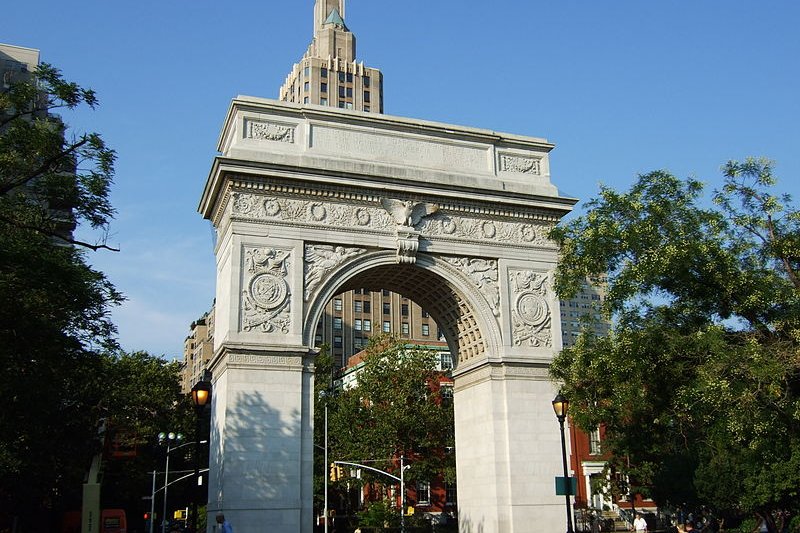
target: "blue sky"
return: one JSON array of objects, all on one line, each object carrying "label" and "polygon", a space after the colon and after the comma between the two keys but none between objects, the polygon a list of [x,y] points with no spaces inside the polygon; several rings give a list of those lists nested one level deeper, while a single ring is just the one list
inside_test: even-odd
[{"label": "blue sky", "polygon": [[[719,168],[726,160],[763,155],[776,161],[781,190],[800,197],[800,3],[793,0],[560,0],[554,1],[348,0],[346,22],[358,39],[358,58],[384,72],[386,113],[548,138],[557,145],[551,156],[552,180],[565,195],[586,199],[596,194],[600,183],[624,190],[638,174],[659,168],[703,180],[712,188],[720,184]],[[81,112],[65,117],[78,131],[98,130],[119,155],[112,199],[118,211],[109,240],[122,251],[90,254],[93,265],[104,271],[129,300],[113,313],[123,347],[179,358],[189,323],[210,307],[214,291],[212,229],[195,211],[230,99],[239,94],[274,98],[292,64],[300,58],[312,36],[313,0],[139,1],[38,0],[32,3],[12,2],[3,8],[0,42],[41,49],[42,59],[61,68],[67,78],[96,90],[102,106],[94,112]]]}]

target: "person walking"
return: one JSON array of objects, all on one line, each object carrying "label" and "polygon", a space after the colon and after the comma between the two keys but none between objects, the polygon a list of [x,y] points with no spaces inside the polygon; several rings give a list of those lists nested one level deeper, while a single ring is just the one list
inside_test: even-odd
[{"label": "person walking", "polygon": [[216,517],[216,521],[219,526],[215,528],[217,532],[222,533],[233,533],[233,529],[231,525],[225,518],[224,513],[217,513]]}]

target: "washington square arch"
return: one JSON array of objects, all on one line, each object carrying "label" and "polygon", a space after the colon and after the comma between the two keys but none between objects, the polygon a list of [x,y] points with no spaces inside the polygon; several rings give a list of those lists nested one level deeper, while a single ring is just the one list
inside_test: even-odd
[{"label": "washington square arch", "polygon": [[349,289],[392,290],[420,304],[440,326],[456,361],[454,399],[459,528],[464,533],[515,533],[558,529],[564,523],[564,498],[555,495],[554,479],[561,471],[560,436],[550,403],[556,391],[548,376],[548,365],[561,344],[558,300],[552,286],[558,250],[546,235],[576,201],[560,196],[550,180],[549,153],[553,146],[543,139],[383,115],[239,96],[230,107],[198,210],[215,225],[217,275],[211,448],[208,511],[211,523],[216,512],[222,510],[238,532],[305,533],[313,530],[313,372],[315,327],[328,300]]}]

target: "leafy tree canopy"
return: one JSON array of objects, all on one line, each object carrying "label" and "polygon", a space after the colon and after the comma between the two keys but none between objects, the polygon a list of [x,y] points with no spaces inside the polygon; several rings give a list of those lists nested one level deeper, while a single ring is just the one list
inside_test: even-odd
[{"label": "leafy tree canopy", "polygon": [[[450,480],[454,479],[454,458],[452,453],[454,424],[452,402],[442,398],[440,391],[440,372],[436,370],[436,361],[434,352],[422,350],[401,340],[385,336],[372,337],[363,357],[362,367],[358,369],[355,385],[329,397],[329,435],[330,459],[358,462],[380,460],[369,465],[397,473],[400,457],[404,456],[411,467],[406,474],[408,480],[432,480],[441,474]],[[372,478],[379,482],[387,482],[385,478]]]},{"label": "leafy tree canopy", "polygon": [[[72,238],[76,223],[104,229],[114,212],[107,197],[113,173],[114,154],[94,132],[68,138],[67,126],[51,112],[98,103],[93,92],[63,79],[58,70],[44,63],[28,79],[19,81],[0,93],[0,302],[0,396],[4,401],[0,414],[0,529],[11,526],[13,513],[21,530],[57,530],[48,520],[57,520],[60,511],[80,508],[81,489],[93,455],[102,449],[97,433],[101,420],[106,420],[109,434],[116,431],[144,453],[122,467],[109,462],[104,469],[107,483],[120,486],[117,495],[129,491],[139,502],[146,489],[124,489],[140,481],[137,464],[152,469],[153,459],[142,445],[160,430],[177,428],[185,400],[180,399],[176,365],[143,353],[120,354],[108,310],[124,298],[103,275],[86,264],[85,252],[107,247],[102,240],[94,245]],[[113,491],[104,491],[104,497],[113,497]]]},{"label": "leafy tree canopy", "polygon": [[570,298],[587,279],[608,291],[601,309],[614,325],[608,337],[595,338],[588,327],[574,346],[560,352],[550,370],[571,400],[572,420],[587,430],[605,424],[612,468],[630,475],[636,491],[653,497],[661,504],[705,504],[721,516],[736,518],[756,514],[771,518],[775,511],[799,511],[800,471],[796,467],[800,458],[800,286],[800,215],[788,196],[774,194],[773,164],[761,158],[730,162],[723,167],[725,185],[714,194],[712,207],[703,202],[703,184],[693,179],[681,180],[661,170],[641,176],[628,192],[620,193],[605,187],[587,205],[586,214],[554,229],[551,236],[561,246],[561,259],[556,278],[557,292]]}]

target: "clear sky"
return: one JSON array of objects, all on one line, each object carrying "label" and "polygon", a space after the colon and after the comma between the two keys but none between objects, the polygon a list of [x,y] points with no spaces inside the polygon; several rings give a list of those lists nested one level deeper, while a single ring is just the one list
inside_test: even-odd
[{"label": "clear sky", "polygon": [[[763,155],[776,161],[781,189],[800,197],[800,2],[789,0],[503,0],[488,2],[474,0],[348,0],[346,23],[358,39],[358,58],[384,72],[386,113],[546,138],[557,145],[551,156],[552,180],[564,195],[586,199],[596,194],[600,183],[624,190],[638,174],[659,168],[703,180],[712,188],[721,184],[719,168],[726,160]],[[230,99],[239,94],[274,98],[294,62],[300,59],[312,36],[313,0],[157,0],[72,0],[7,1],[0,12],[0,42],[41,49],[42,59],[61,68],[67,78],[97,90],[101,105],[98,111],[65,116],[80,131],[97,130],[119,154],[112,200],[118,211],[108,242],[122,251],[91,253],[92,264],[106,273],[129,300],[113,313],[123,348],[180,358],[190,323],[210,307],[215,292],[211,227],[196,211]]]}]

